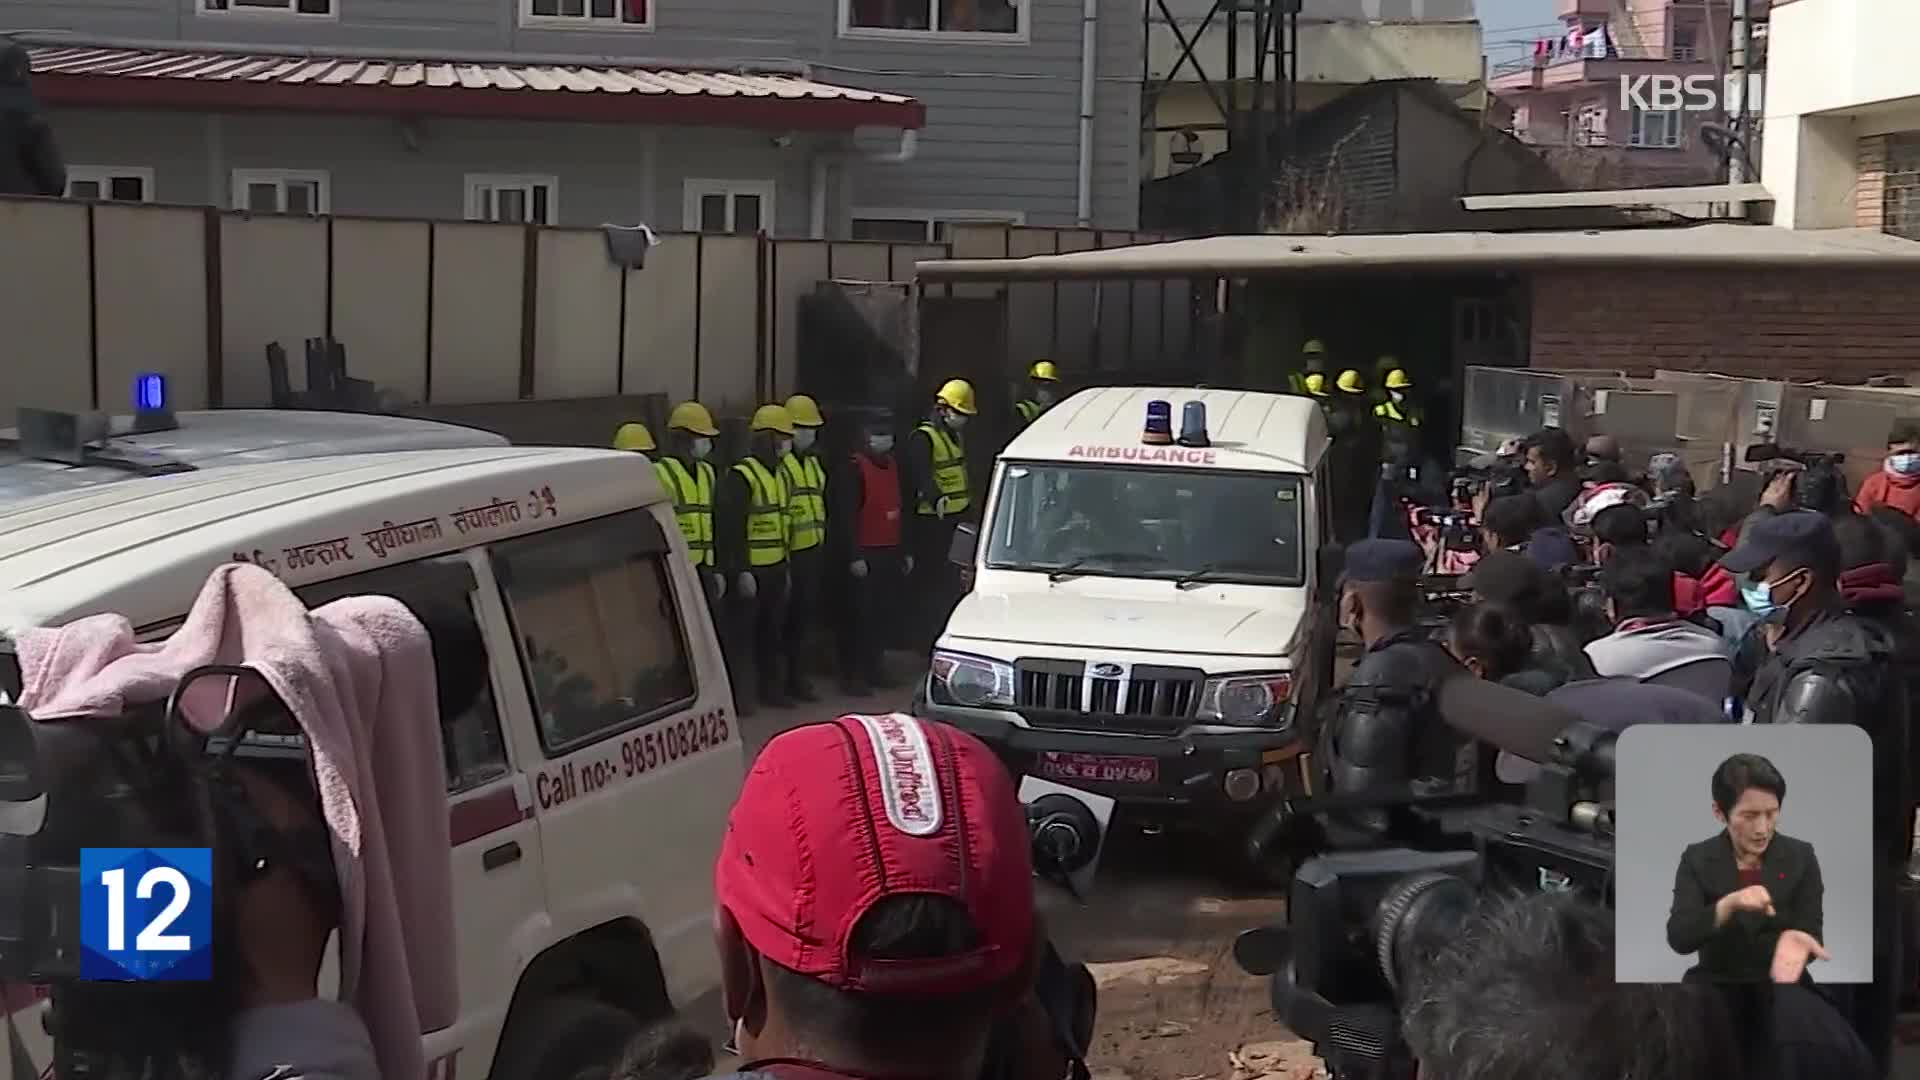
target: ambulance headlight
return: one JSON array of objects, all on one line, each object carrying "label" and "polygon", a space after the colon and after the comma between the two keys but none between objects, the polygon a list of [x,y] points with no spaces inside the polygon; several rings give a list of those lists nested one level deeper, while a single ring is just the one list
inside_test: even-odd
[{"label": "ambulance headlight", "polygon": [[1196,719],[1203,723],[1253,727],[1281,727],[1290,719],[1287,708],[1291,698],[1293,676],[1289,671],[1216,677],[1208,679],[1203,685]]},{"label": "ambulance headlight", "polygon": [[995,660],[937,649],[932,655],[930,695],[935,702],[971,707],[1010,706],[1014,704],[1014,673],[1011,665]]}]

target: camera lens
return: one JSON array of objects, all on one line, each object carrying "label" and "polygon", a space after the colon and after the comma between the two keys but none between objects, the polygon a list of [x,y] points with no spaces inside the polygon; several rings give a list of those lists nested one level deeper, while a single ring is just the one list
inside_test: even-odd
[{"label": "camera lens", "polygon": [[1477,902],[1473,885],[1458,876],[1437,872],[1423,872],[1410,875],[1394,883],[1382,897],[1375,911],[1374,950],[1379,972],[1398,995],[1436,944],[1450,938]]}]

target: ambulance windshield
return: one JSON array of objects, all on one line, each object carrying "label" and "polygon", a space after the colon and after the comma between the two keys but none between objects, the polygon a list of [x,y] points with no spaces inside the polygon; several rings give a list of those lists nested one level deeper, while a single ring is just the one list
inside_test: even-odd
[{"label": "ambulance windshield", "polygon": [[1290,474],[1011,462],[1004,467],[987,542],[987,568],[1135,578],[1161,578],[1185,584],[1209,582],[1297,586],[1305,583],[1303,544],[1303,476]]}]

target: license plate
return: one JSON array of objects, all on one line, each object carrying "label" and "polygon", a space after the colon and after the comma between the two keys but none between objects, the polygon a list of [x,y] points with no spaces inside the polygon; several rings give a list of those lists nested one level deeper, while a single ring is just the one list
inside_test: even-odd
[{"label": "license plate", "polygon": [[1042,752],[1038,762],[1038,772],[1043,778],[1064,782],[1082,781],[1130,784],[1151,784],[1158,780],[1158,763],[1156,758],[1060,752]]}]

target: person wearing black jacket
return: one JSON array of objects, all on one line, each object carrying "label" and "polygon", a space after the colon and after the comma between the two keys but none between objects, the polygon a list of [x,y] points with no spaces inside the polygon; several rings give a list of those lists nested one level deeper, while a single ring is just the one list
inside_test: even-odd
[{"label": "person wearing black jacket", "polygon": [[1524,443],[1524,465],[1531,494],[1536,498],[1551,521],[1560,523],[1566,510],[1581,493],[1582,483],[1577,473],[1576,449],[1568,433],[1556,427],[1546,427],[1528,437]]},{"label": "person wearing black jacket", "polygon": [[51,128],[40,112],[30,86],[31,59],[27,49],[15,42],[0,39],[0,194],[57,197],[66,193],[66,172]]},{"label": "person wearing black jacket", "polygon": [[1790,510],[1755,520],[1721,565],[1742,580],[1743,601],[1763,618],[1756,630],[1767,653],[1745,694],[1748,710],[1754,723],[1851,724],[1869,732],[1874,744],[1873,823],[1875,878],[1872,889],[1875,944],[1874,982],[1850,993],[1850,1018],[1883,1067],[1890,1059],[1900,956],[1897,890],[1911,851],[1910,766],[1903,729],[1910,714],[1906,682],[1894,662],[1901,652],[1893,635],[1880,623],[1848,612],[1840,586],[1842,553],[1831,518],[1812,510]]},{"label": "person wearing black jacket", "polygon": [[1771,979],[1777,950],[1792,947],[1802,954],[1799,963],[1823,955],[1820,943],[1824,935],[1824,887],[1814,846],[1776,831],[1787,788],[1785,779],[1770,761],[1757,755],[1737,753],[1717,766],[1710,783],[1714,815],[1725,827],[1719,834],[1686,847],[1677,869],[1667,930],[1668,945],[1679,955],[1698,954],[1698,962],[1686,979],[1714,983],[1764,982]]}]

